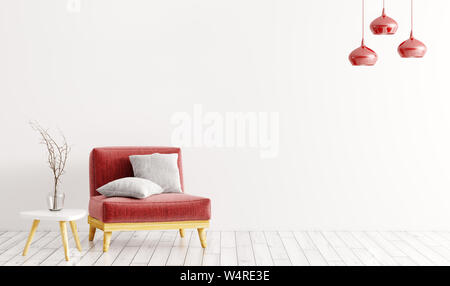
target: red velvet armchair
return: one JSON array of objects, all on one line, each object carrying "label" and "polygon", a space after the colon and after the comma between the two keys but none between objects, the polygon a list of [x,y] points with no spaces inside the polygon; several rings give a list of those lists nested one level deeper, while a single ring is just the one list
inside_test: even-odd
[{"label": "red velvet armchair", "polygon": [[[184,193],[181,152],[180,148],[170,147],[103,147],[93,149],[90,154],[89,172],[90,182],[90,193],[88,222],[90,226],[89,235],[90,242],[94,239],[96,229],[100,229],[104,232],[103,251],[108,252],[112,231],[158,230],[171,229],[179,229],[180,236],[184,237],[184,228],[197,228],[202,248],[206,248],[206,241],[205,228],[209,227],[210,213],[210,199],[191,195]],[[129,159],[129,155],[145,155],[154,153],[169,154],[178,153],[178,164],[182,193],[164,193],[150,196],[144,199],[138,199],[122,197],[105,197],[95,190],[107,183],[120,178],[133,176],[133,170]]]}]

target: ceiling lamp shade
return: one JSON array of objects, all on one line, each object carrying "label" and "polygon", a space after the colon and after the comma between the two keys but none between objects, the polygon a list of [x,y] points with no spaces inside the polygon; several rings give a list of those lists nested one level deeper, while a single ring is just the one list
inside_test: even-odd
[{"label": "ceiling lamp shade", "polygon": [[400,44],[398,48],[398,52],[401,57],[406,58],[421,58],[426,54],[427,48],[425,44],[418,40],[413,37],[413,0],[411,0],[411,29],[410,38]]},{"label": "ceiling lamp shade", "polygon": [[371,49],[364,45],[364,0],[362,0],[362,37],[361,46],[357,48],[350,53],[349,58],[350,63],[354,66],[373,66],[377,61],[378,57],[376,53]]},{"label": "ceiling lamp shade", "polygon": [[395,34],[398,28],[398,25],[396,21],[385,14],[385,1],[383,0],[383,4],[382,15],[371,22],[370,28],[373,34],[378,35],[391,35]]},{"label": "ceiling lamp shade", "polygon": [[376,53],[371,49],[366,46],[365,47],[364,41],[362,41],[361,46],[352,51],[349,56],[349,59],[352,65],[357,66],[372,66],[376,63],[378,58]]},{"label": "ceiling lamp shade", "polygon": [[424,43],[418,40],[413,37],[412,33],[411,32],[410,38],[407,40],[401,43],[398,48],[398,52],[402,58],[422,58],[425,54],[427,50],[427,48]]}]

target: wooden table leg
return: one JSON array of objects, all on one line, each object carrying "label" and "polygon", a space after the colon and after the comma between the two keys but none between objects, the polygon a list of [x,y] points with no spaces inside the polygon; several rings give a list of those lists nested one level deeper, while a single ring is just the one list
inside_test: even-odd
[{"label": "wooden table leg", "polygon": [[76,243],[77,248],[81,253],[82,249],[81,245],[77,231],[76,221],[70,221],[70,224],[73,236]]},{"label": "wooden table leg", "polygon": [[32,228],[31,229],[22,255],[24,256],[26,255],[28,251],[33,238],[40,221],[41,220],[34,220],[32,226]]},{"label": "wooden table leg", "polygon": [[60,228],[63,245],[64,246],[65,258],[66,261],[69,261],[69,255],[68,238],[67,233],[66,222],[64,221],[60,221]]}]

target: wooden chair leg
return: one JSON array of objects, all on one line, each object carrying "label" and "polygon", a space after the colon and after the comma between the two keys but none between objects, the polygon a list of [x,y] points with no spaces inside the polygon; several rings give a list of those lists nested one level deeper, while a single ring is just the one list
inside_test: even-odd
[{"label": "wooden chair leg", "polygon": [[68,238],[66,224],[66,222],[64,221],[60,221],[60,228],[62,240],[64,248],[65,258],[66,261],[69,261],[69,255]]},{"label": "wooden chair leg", "polygon": [[24,256],[26,255],[28,251],[33,238],[40,221],[41,220],[34,220],[28,238],[22,255]]},{"label": "wooden chair leg", "polygon": [[207,247],[206,238],[206,233],[204,228],[199,228],[197,229],[201,244],[202,248],[206,248]]},{"label": "wooden chair leg", "polygon": [[70,221],[71,231],[72,229],[72,234],[73,234],[77,249],[81,252],[82,250],[81,244],[79,238],[77,230],[76,222],[74,221]]},{"label": "wooden chair leg", "polygon": [[183,229],[179,229],[180,237],[183,238],[184,238],[185,234],[185,230]]},{"label": "wooden chair leg", "polygon": [[94,226],[90,225],[89,230],[89,241],[93,241],[95,236],[96,228]]},{"label": "wooden chair leg", "polygon": [[112,232],[104,232],[103,250],[103,252],[107,252],[108,251],[111,239]]}]

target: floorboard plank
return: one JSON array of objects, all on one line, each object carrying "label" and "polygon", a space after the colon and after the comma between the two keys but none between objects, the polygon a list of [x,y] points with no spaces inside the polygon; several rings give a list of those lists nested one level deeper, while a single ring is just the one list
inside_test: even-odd
[{"label": "floorboard plank", "polygon": [[248,231],[238,231],[237,230],[236,235],[237,257],[239,266],[255,266],[256,264],[251,241],[250,235]]},{"label": "floorboard plank", "polygon": [[160,240],[162,235],[162,231],[151,231],[148,235],[138,251],[136,255],[132,261],[131,265],[148,265],[153,254]]},{"label": "floorboard plank", "polygon": [[0,253],[2,252],[1,249],[2,249],[2,245],[12,238],[12,236],[10,236],[2,235],[0,238]]},{"label": "floorboard plank", "polygon": [[361,248],[354,248],[352,250],[362,263],[366,266],[380,266],[381,264],[375,258],[367,249]]},{"label": "floorboard plank", "polygon": [[28,232],[17,232],[17,234],[9,239],[3,242],[0,246],[0,261],[2,261],[1,259],[1,255],[6,251],[10,250],[13,247],[17,246],[17,244],[23,244],[23,248],[25,245],[25,243],[28,236]]},{"label": "floorboard plank", "polygon": [[448,261],[450,261],[450,245],[445,243],[445,239],[441,240],[440,236],[438,235],[435,236],[429,232],[413,232],[412,234],[420,241],[424,244],[443,257]]},{"label": "floorboard plank", "polygon": [[125,246],[117,257],[112,264],[112,266],[129,266],[131,263],[139,248],[138,246]]},{"label": "floorboard plank", "polygon": [[[339,236],[334,232],[328,231],[324,231],[326,232],[322,232],[322,233],[325,238],[330,244],[341,258],[345,265],[352,266],[361,266],[363,265],[361,261]],[[339,263],[337,264],[333,264],[336,265],[340,265]]]},{"label": "floorboard plank", "polygon": [[201,246],[199,242],[199,238],[197,233],[196,231],[192,231],[190,240],[184,264],[186,266],[200,266],[202,265],[204,250]]},{"label": "floorboard plank", "polygon": [[328,264],[331,266],[346,266],[346,264],[342,261],[332,261]]},{"label": "floorboard plank", "polygon": [[[7,237],[11,238],[16,236],[20,233],[22,232],[19,231],[7,231],[3,233],[2,237]],[[27,231],[26,233],[28,233]]]},{"label": "floorboard plank", "polygon": [[[87,238],[87,232],[79,232],[80,240],[82,247],[82,252],[76,254],[72,249],[70,252],[70,256],[71,258],[69,263],[64,260],[64,251],[62,245],[61,239],[59,235],[52,241],[45,246],[44,249],[54,249],[55,251],[49,256],[42,261],[39,265],[42,266],[50,266],[61,265],[65,262],[65,265],[77,265],[72,262],[79,261],[83,254],[84,254],[93,246],[93,242],[88,243]],[[99,237],[95,237],[95,241],[98,241]],[[75,259],[75,255],[78,257]],[[55,243],[58,242],[60,243]],[[71,245],[73,244],[68,244]]]},{"label": "floorboard plank", "polygon": [[348,247],[344,241],[335,233],[337,232],[329,231],[324,231],[322,232],[321,232],[323,236],[334,249],[339,248],[348,248]]},{"label": "floorboard plank", "polygon": [[182,239],[180,235],[177,235],[166,264],[168,266],[183,266],[186,259],[187,252],[189,247],[190,240],[192,236],[192,235],[191,231],[187,230],[185,230],[185,237],[183,238]]},{"label": "floorboard plank", "polygon": [[391,231],[380,231],[379,233],[386,239],[389,241],[403,241]]},{"label": "floorboard plank", "polygon": [[427,234],[426,232],[419,232],[413,231],[415,232],[407,232],[411,235],[419,240],[426,245],[429,246],[433,247],[434,246],[443,246],[439,241],[428,235]]},{"label": "floorboard plank", "polygon": [[150,260],[148,265],[151,266],[165,266],[166,264],[172,248],[176,237],[178,233],[177,231],[164,231],[159,242],[158,243],[157,247],[152,256]]},{"label": "floorboard plank", "polygon": [[88,252],[80,261],[81,266],[82,265],[107,266],[111,266],[126,246],[127,244],[133,236],[135,232],[133,231],[121,231],[115,239],[111,239],[109,250],[107,252],[103,252],[103,246],[99,244],[90,249],[93,251]]},{"label": "floorboard plank", "polygon": [[112,266],[129,266],[147,237],[149,235],[149,231],[135,231],[122,250],[118,255],[112,264]]},{"label": "floorboard plank", "polygon": [[298,231],[294,232],[294,236],[307,259],[310,265],[315,266],[324,266],[328,265],[328,264],[306,231]]},{"label": "floorboard plank", "polygon": [[225,266],[232,266],[237,265],[237,254],[236,245],[235,232],[231,231],[223,231],[222,233],[221,231],[221,236],[220,265]]},{"label": "floorboard plank", "polygon": [[428,247],[420,241],[415,237],[407,232],[397,232],[394,234],[397,234],[400,238],[406,242],[417,251],[427,258],[434,264],[440,266],[446,266],[450,265],[450,261],[446,259],[441,255],[434,251],[432,248]]},{"label": "floorboard plank", "polygon": [[439,231],[439,233],[438,231],[439,235],[443,237],[449,241],[450,241],[450,232],[446,231]]},{"label": "floorboard plank", "polygon": [[3,265],[9,266],[18,265],[16,266],[23,265],[35,265],[30,263],[26,264],[28,260],[32,259],[32,261],[36,261],[35,255],[39,254],[40,250],[48,244],[59,237],[59,233],[55,232],[45,232],[45,234],[39,239],[33,241],[26,256],[23,256],[22,253],[23,250],[19,250],[17,254],[10,260],[6,263]]},{"label": "floorboard plank", "polygon": [[292,232],[279,232],[281,239],[289,257],[291,263],[295,266],[309,266],[310,264],[303,251]]},{"label": "floorboard plank", "polygon": [[408,257],[413,261],[420,266],[430,266],[434,265],[431,261],[407,243],[397,236],[392,232],[380,232],[382,236],[389,240],[393,244],[399,249]]},{"label": "floorboard plank", "polygon": [[202,264],[204,266],[219,266],[220,264],[221,239],[221,237],[220,232],[214,231],[208,231],[207,234],[207,248],[204,250],[204,254]]},{"label": "floorboard plank", "polygon": [[273,266],[274,264],[267,242],[264,232],[260,231],[254,232],[256,231],[251,231],[250,234],[251,239],[252,243],[252,247],[254,252],[255,258],[255,262],[257,266]]},{"label": "floorboard plank", "polygon": [[429,237],[435,241],[440,245],[438,246],[444,247],[448,250],[450,250],[450,240],[448,240],[438,232],[437,232],[427,231],[429,232],[425,232],[425,235]]},{"label": "floorboard plank", "polygon": [[150,231],[135,231],[132,236],[131,238],[126,245],[126,246],[131,247],[141,247],[144,242],[149,234],[150,234]]},{"label": "floorboard plank", "polygon": [[394,259],[364,232],[360,231],[358,232],[352,232],[352,233],[367,250],[375,257],[377,261],[381,263],[381,265],[388,266],[394,266],[398,265],[396,261]]},{"label": "floorboard plank", "polygon": [[314,231],[309,231],[308,234],[311,239],[314,243],[316,247],[322,255],[328,264],[333,264],[329,262],[334,262],[339,261],[343,262],[342,259],[321,233],[322,232]]},{"label": "floorboard plank", "polygon": [[283,243],[280,236],[279,236],[278,232],[272,231],[264,233],[267,241],[268,247],[272,257],[275,266],[291,266],[292,264],[287,253]]},{"label": "floorboard plank", "polygon": [[42,248],[44,249],[41,249],[34,255],[25,261],[22,265],[25,266],[36,266],[40,265],[40,263],[50,256],[52,253],[56,251],[56,249],[46,248]]},{"label": "floorboard plank", "polygon": [[401,266],[417,266],[418,264],[416,263],[410,258],[406,256],[396,256],[398,257],[393,257],[396,262]]},{"label": "floorboard plank", "polygon": [[298,243],[303,250],[317,250],[317,248],[314,243],[311,239],[307,232],[303,231],[296,231],[295,233],[294,231],[294,236],[296,239]]},{"label": "floorboard plank", "polygon": [[[22,261],[23,261],[24,257],[21,257],[25,244],[25,240],[27,239],[27,235],[20,234],[19,236],[18,234],[18,239],[14,241],[14,243],[9,245],[10,247],[0,254],[0,261],[6,262],[8,262],[3,265],[8,265],[9,261],[16,257]],[[40,239],[48,233],[46,232],[36,232],[33,239],[34,243]],[[29,251],[32,255],[35,251],[35,249],[31,250],[31,245]]]},{"label": "floorboard plank", "polygon": [[364,246],[355,238],[351,232],[343,231],[337,231],[336,233],[339,238],[351,249],[364,249]]},{"label": "floorboard plank", "polygon": [[[368,236],[391,256],[397,261],[394,257],[404,257],[407,255],[406,254],[396,247],[392,242],[388,240],[384,237],[378,232],[374,231],[367,232]],[[406,261],[408,260],[403,260]]]}]

